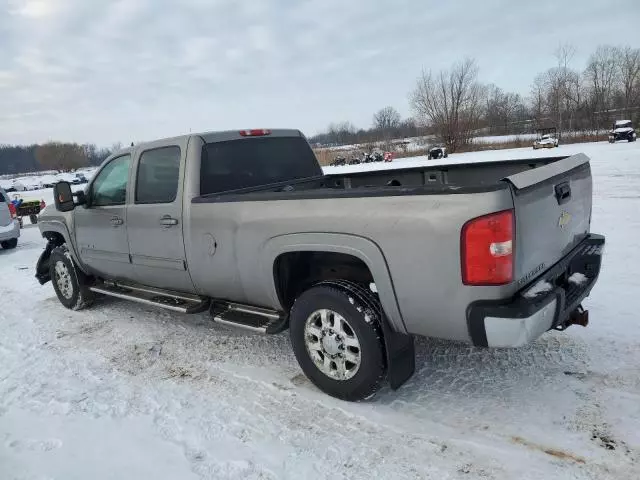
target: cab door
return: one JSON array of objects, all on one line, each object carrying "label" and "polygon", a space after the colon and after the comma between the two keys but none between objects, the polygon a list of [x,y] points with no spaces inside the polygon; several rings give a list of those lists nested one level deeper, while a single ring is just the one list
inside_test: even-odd
[{"label": "cab door", "polygon": [[131,155],[127,153],[112,159],[102,167],[90,185],[87,193],[88,205],[74,209],[75,235],[81,261],[96,275],[110,279],[130,279],[133,272],[129,256],[129,247],[127,235],[127,222],[126,201],[130,175]]},{"label": "cab door", "polygon": [[129,249],[135,278],[139,283],[155,287],[185,292],[193,292],[193,285],[187,267],[184,244],[183,225],[183,194],[184,160],[188,143],[187,139],[155,142],[138,153],[135,165],[135,173],[133,201],[129,204],[127,212]]}]

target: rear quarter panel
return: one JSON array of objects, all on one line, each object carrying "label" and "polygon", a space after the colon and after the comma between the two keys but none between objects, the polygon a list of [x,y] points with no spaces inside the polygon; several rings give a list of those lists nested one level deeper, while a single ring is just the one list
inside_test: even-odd
[{"label": "rear quarter panel", "polygon": [[469,194],[404,195],[371,197],[200,203],[190,204],[189,235],[186,239],[188,262],[194,282],[200,294],[281,309],[274,287],[273,262],[281,252],[299,250],[301,244],[316,245],[317,251],[333,251],[337,248],[350,249],[371,268],[385,311],[397,330],[422,335],[469,341],[465,309],[473,300],[502,298],[513,293],[513,286],[497,287],[466,287],[462,285],[460,270],[460,230],[467,220],[491,212],[512,208],[513,204],[509,188],[501,190]]}]

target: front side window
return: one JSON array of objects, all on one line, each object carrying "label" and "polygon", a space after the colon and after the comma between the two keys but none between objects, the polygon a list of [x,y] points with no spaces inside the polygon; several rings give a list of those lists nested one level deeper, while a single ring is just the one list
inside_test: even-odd
[{"label": "front side window", "polygon": [[181,153],[180,148],[176,146],[171,146],[145,151],[140,157],[136,182],[135,202],[138,204],[171,203],[175,200],[177,194],[179,179],[179,172]]},{"label": "front side window", "polygon": [[100,172],[93,183],[91,197],[91,206],[98,206],[121,205],[126,202],[126,190],[129,174],[129,169],[131,161],[131,156],[127,154],[110,161]]}]

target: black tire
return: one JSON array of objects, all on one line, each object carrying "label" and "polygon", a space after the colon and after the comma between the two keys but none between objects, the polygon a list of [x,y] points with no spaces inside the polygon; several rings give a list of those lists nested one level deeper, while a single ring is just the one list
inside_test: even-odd
[{"label": "black tire", "polygon": [[[89,289],[90,282],[88,277],[76,266],[65,245],[53,249],[49,259],[49,270],[53,286],[60,303],[70,310],[80,310],[88,307],[94,302],[94,294]],[[60,282],[64,284],[63,280],[59,280],[59,276],[56,270],[57,263],[62,263],[68,272],[67,287],[71,289],[65,294],[61,288]]]},{"label": "black tire", "polygon": [[38,216],[35,214],[30,214],[30,216],[29,216],[31,224],[37,224],[38,220]]},{"label": "black tire", "polygon": [[[377,296],[368,290],[346,281],[332,281],[317,284],[300,295],[296,300],[290,314],[290,336],[293,349],[299,364],[306,376],[321,390],[329,395],[343,400],[352,401],[362,400],[370,397],[378,391],[386,375],[386,364],[382,331],[380,322],[383,321],[382,312]],[[313,313],[322,309],[329,309],[343,317],[357,338],[360,348],[360,364],[354,375],[348,379],[335,379],[324,373],[316,366],[306,345],[305,336],[305,324]]]},{"label": "black tire", "polygon": [[13,249],[17,247],[18,242],[18,238],[14,238],[6,241],[1,242],[1,245],[3,249]]}]

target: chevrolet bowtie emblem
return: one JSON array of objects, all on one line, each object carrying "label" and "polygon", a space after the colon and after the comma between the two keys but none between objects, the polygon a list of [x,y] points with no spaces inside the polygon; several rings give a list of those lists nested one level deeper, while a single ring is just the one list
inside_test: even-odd
[{"label": "chevrolet bowtie emblem", "polygon": [[560,216],[558,220],[558,227],[563,228],[570,223],[572,216],[568,212],[564,211],[563,211]]}]

